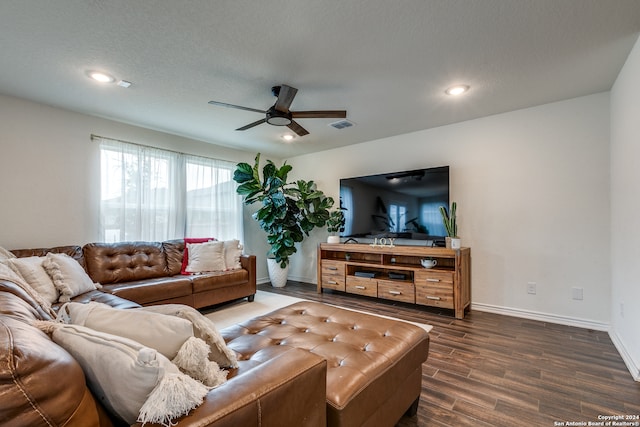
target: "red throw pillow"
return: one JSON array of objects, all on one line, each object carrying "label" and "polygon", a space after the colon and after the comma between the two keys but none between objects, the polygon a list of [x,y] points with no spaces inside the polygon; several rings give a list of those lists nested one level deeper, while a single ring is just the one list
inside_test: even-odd
[{"label": "red throw pillow", "polygon": [[185,271],[188,264],[188,250],[187,243],[203,243],[217,240],[214,238],[184,238],[185,245],[181,270],[181,275],[189,275],[193,274]]}]

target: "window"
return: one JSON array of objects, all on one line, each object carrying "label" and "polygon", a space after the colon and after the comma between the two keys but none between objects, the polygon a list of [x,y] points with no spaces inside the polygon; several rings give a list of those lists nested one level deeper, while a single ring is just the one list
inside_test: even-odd
[{"label": "window", "polygon": [[[185,156],[186,164],[186,236],[217,236],[226,236],[225,239],[239,238],[241,232],[242,210],[242,199],[236,192],[236,184],[233,180],[235,165],[227,162],[222,162],[195,156]],[[227,231],[232,231],[232,235],[227,235]],[[239,224],[240,230],[235,230]]]},{"label": "window", "polygon": [[232,178],[235,167],[234,163],[202,157],[187,155],[170,151],[98,137],[93,137],[100,141],[101,161],[101,234],[105,242],[132,241],[159,241],[184,237],[215,237],[221,240],[237,238],[242,240],[242,199],[236,192],[236,185]]}]

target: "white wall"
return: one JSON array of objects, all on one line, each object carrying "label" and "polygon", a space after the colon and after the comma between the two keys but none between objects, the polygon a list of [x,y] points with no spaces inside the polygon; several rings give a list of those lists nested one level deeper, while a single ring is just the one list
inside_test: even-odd
[{"label": "white wall", "polygon": [[[472,300],[474,308],[549,319],[562,323],[606,329],[609,325],[611,290],[610,286],[609,137],[609,93],[603,93],[342,148],[288,159],[296,176],[315,180],[321,189],[337,198],[339,193],[339,178],[435,166],[450,165],[451,199],[458,202],[459,230],[464,245],[472,248]],[[301,254],[296,254],[291,263],[291,275],[299,280],[316,281],[315,271],[316,246],[327,234],[319,232],[303,243]],[[572,300],[571,287],[583,287],[584,301]],[[526,294],[527,282],[537,282],[537,295]]]},{"label": "white wall", "polygon": [[[460,231],[464,244],[472,247],[474,308],[500,310],[522,315],[542,315],[561,321],[576,321],[587,327],[607,328],[611,310],[609,221],[609,93],[605,93],[561,102],[290,159],[294,167],[291,179],[304,170],[303,178],[316,180],[323,191],[338,197],[338,178],[448,164],[451,168],[452,199],[459,203]],[[254,153],[242,152],[9,97],[0,96],[0,175],[2,208],[0,212],[0,246],[11,248],[81,243],[97,240],[99,169],[97,145],[89,139],[95,134],[234,161],[253,162]],[[291,278],[316,282],[316,244],[326,238],[326,232],[317,231],[302,244],[300,253],[293,257]],[[258,255],[258,278],[266,278],[264,236],[246,210],[245,243],[249,252]],[[571,300],[571,286],[584,287],[584,301]],[[526,294],[527,281],[538,282],[538,295]]]},{"label": "white wall", "polygon": [[[85,243],[99,240],[98,222],[100,177],[99,146],[89,138],[92,134],[236,162],[244,161],[252,163],[255,154],[227,148],[99,118],[76,113],[12,97],[0,96],[0,198],[2,205],[0,212],[0,246],[13,249]],[[263,256],[266,251],[263,237],[249,230],[245,235],[245,246]],[[266,267],[257,273],[262,277],[266,276]]]},{"label": "white wall", "polygon": [[628,58],[611,91],[611,214],[612,248],[611,256],[612,270],[612,337],[635,379],[640,381],[640,311],[637,306],[640,299],[640,247],[637,243],[640,239],[640,169],[638,165],[640,154],[640,38]]}]

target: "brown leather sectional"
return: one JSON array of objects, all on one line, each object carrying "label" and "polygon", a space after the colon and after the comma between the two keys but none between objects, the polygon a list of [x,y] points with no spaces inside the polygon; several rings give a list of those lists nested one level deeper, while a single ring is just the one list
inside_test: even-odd
[{"label": "brown leather sectional", "polygon": [[[110,415],[86,386],[84,373],[75,359],[31,323],[36,320],[52,320],[20,286],[6,280],[0,280],[0,425],[19,427],[62,426],[75,427],[106,427],[123,426],[122,422]],[[178,427],[199,426],[229,427],[233,426],[264,427],[301,426],[322,427],[326,425],[325,397],[326,361],[320,357],[294,347],[284,348],[279,353],[268,359],[253,358],[230,372],[226,383],[212,390],[206,395],[204,403],[179,420]],[[92,291],[93,298],[120,308],[139,307],[136,303],[99,291]],[[318,387],[308,387],[314,383]]]},{"label": "brown leather sectional", "polygon": [[11,250],[17,257],[36,256],[44,256],[48,252],[65,253],[78,261],[85,269],[93,281],[102,285],[102,291],[145,305],[175,303],[200,308],[245,297],[252,301],[256,292],[256,257],[252,255],[243,255],[240,259],[242,269],[193,275],[181,275],[184,246],[182,239],[159,242],[88,243],[82,247],[73,245],[47,248]]},{"label": "brown leather sectional", "polygon": [[[230,370],[227,383],[210,391],[203,404],[178,420],[178,426],[211,426],[286,427],[290,426],[377,427],[393,426],[404,413],[415,414],[421,390],[422,363],[428,358],[429,335],[417,326],[311,302],[302,302],[250,320],[220,331],[228,344],[238,355],[239,369]],[[85,385],[84,374],[74,359],[31,324],[35,320],[49,320],[50,316],[19,286],[0,278],[0,425],[31,426],[111,426],[122,425],[107,412]],[[159,243],[95,244],[44,249],[12,251],[19,256],[43,255],[50,251],[67,253],[77,259],[94,279],[99,278],[104,287],[76,297],[77,302],[99,301],[119,308],[129,308],[152,304],[183,302],[198,308],[219,300],[212,291],[234,287],[218,285],[221,277],[214,274],[208,283],[205,276],[197,276],[203,283],[190,282],[192,293],[183,295],[177,291],[190,276],[179,276],[181,241]],[[252,296],[255,291],[255,257],[248,263],[247,277],[253,277],[253,293],[234,297]],[[158,268],[163,258],[167,260],[165,271]],[[223,298],[238,294],[224,290]],[[243,279],[241,275],[229,281]]]}]

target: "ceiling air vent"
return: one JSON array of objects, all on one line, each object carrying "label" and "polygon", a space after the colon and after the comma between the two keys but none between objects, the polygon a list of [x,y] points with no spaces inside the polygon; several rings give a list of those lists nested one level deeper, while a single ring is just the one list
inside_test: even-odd
[{"label": "ceiling air vent", "polygon": [[329,124],[329,126],[333,127],[339,130],[347,128],[354,126],[354,123],[346,119],[338,121]]}]

